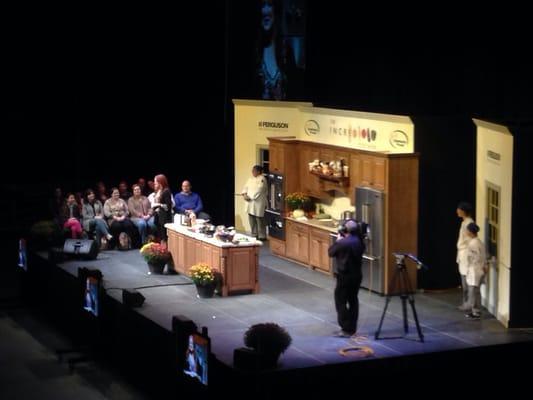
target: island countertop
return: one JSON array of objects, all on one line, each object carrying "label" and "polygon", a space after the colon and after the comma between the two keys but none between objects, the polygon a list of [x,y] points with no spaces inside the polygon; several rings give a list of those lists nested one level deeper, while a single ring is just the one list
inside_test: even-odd
[{"label": "island countertop", "polygon": [[196,232],[191,228],[189,227],[172,223],[167,223],[169,224],[165,224],[165,228],[172,230],[184,235],[198,240],[209,244],[215,246],[223,248],[240,247],[257,246],[261,246],[262,242],[250,236],[238,233],[235,234],[234,239],[235,240],[239,241],[239,244],[235,244],[231,242],[225,242],[217,239],[213,237],[209,237],[204,234]]},{"label": "island countertop", "polygon": [[236,244],[219,240],[194,231],[188,227],[174,224],[165,224],[168,234],[168,248],[172,256],[172,262],[176,272],[190,276],[190,268],[199,263],[205,263],[221,275],[219,294],[226,297],[229,293],[246,291],[254,293],[260,293],[258,266],[259,248],[263,243],[248,235],[236,234],[234,238],[244,240]]}]

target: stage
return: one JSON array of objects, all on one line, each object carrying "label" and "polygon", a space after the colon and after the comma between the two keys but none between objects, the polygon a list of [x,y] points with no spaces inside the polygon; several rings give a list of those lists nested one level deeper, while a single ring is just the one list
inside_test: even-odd
[{"label": "stage", "polygon": [[[383,376],[415,370],[425,372],[457,363],[455,369],[466,368],[460,363],[474,354],[477,364],[505,355],[524,354],[524,349],[531,352],[533,334],[532,330],[510,330],[505,328],[493,317],[484,310],[481,320],[468,320],[457,308],[460,297],[460,290],[437,293],[416,293],[415,304],[425,342],[420,342],[410,308],[408,310],[409,335],[403,336],[403,322],[400,297],[393,297],[385,317],[380,340],[373,339],[385,304],[386,298],[363,289],[359,292],[360,309],[357,339],[333,337],[332,333],[338,329],[333,300],[334,279],[330,276],[314,271],[272,255],[267,246],[261,246],[259,262],[259,282],[261,290],[258,294],[243,294],[205,299],[198,298],[196,288],[185,275],[147,275],[147,265],[137,250],[101,252],[96,260],[88,261],[73,259],[55,264],[46,261],[46,255],[40,254],[41,259],[52,269],[61,272],[62,278],[49,280],[49,286],[73,285],[71,291],[61,290],[59,302],[69,302],[71,312],[79,306],[78,289],[76,276],[79,267],[96,268],[103,273],[104,289],[112,304],[104,318],[108,353],[118,352],[112,358],[131,357],[123,363],[128,366],[137,361],[139,368],[152,368],[152,361],[166,357],[159,367],[173,359],[172,316],[177,315],[188,317],[199,327],[208,327],[212,353],[224,369],[224,384],[230,383],[227,376],[244,372],[235,371],[233,360],[234,349],[244,346],[243,335],[249,326],[262,322],[274,322],[286,328],[292,338],[292,344],[280,358],[278,369],[260,374],[266,382],[302,383],[302,379],[317,385],[340,376],[348,377],[357,374]],[[146,298],[142,307],[131,309],[122,305],[122,289],[136,289]],[[342,354],[342,350],[352,346],[363,346],[367,351]],[[130,350],[133,345],[137,349],[134,357]],[[275,393],[275,384],[268,389]]]},{"label": "stage", "polygon": [[[331,363],[353,362],[356,357],[339,355],[339,350],[355,343],[353,339],[333,337],[332,333],[338,329],[333,300],[334,278],[271,255],[267,246],[262,246],[260,256],[260,293],[198,299],[196,288],[187,277],[180,275],[147,275],[147,264],[137,251],[103,251],[95,261],[71,260],[57,265],[75,276],[79,267],[99,268],[104,276],[104,287],[108,295],[122,302],[122,289],[136,288],[146,298],[143,306],[136,311],[166,329],[171,330],[172,315],[183,315],[194,321],[199,327],[207,326],[212,340],[212,351],[218,359],[229,366],[233,365],[233,349],[244,346],[243,334],[250,325],[262,322],[274,322],[286,328],[294,340],[292,344],[280,359],[279,369],[287,369],[318,366]],[[519,330],[507,330],[493,317],[485,311],[480,321],[467,320],[456,307],[460,302],[460,291],[438,294],[415,294],[415,304],[424,337],[423,344],[419,339],[411,312],[408,307],[409,323],[409,334],[403,337],[403,322],[400,297],[392,297],[379,340],[373,340],[385,302],[385,298],[361,288],[359,295],[360,305],[358,334],[360,343],[373,349],[373,358],[395,357],[415,354],[462,349],[533,339]],[[171,284],[176,286],[156,286]]]}]

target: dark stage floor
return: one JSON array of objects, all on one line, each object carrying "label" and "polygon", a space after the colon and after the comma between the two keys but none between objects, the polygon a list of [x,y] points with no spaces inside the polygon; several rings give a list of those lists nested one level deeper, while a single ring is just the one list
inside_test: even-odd
[{"label": "dark stage floor", "polygon": [[[126,252],[108,251],[102,252],[95,261],[70,261],[62,263],[60,267],[75,275],[79,266],[98,268],[103,272],[106,291],[109,295],[121,302],[121,288],[135,288],[176,283],[184,285],[144,288],[138,289],[146,299],[139,313],[170,331],[172,315],[183,315],[191,319],[199,326],[208,326],[212,344],[212,351],[218,359],[229,366],[233,365],[233,350],[244,346],[243,334],[250,325],[261,322],[274,322],[286,328],[293,339],[292,346],[281,356],[279,366],[281,370],[357,361],[362,358],[360,353],[344,356],[338,352],[342,349],[355,344],[354,339],[336,338],[331,334],[338,329],[333,301],[334,278],[271,255],[267,245],[261,249],[260,264],[260,293],[201,299],[197,298],[195,286],[186,277],[178,275],[147,275],[147,265],[136,250]],[[415,294],[415,303],[425,340],[422,344],[418,337],[414,321],[409,309],[409,335],[403,337],[403,323],[400,298],[392,298],[381,335],[385,339],[373,340],[386,299],[361,288],[360,295],[359,344],[369,347],[375,353],[369,357],[376,359],[455,350],[500,344],[514,343],[533,340],[533,332],[529,330],[511,330],[504,328],[490,313],[484,312],[480,321],[465,320],[464,314],[456,309],[460,298],[460,291],[450,291],[436,294],[421,293]]]}]

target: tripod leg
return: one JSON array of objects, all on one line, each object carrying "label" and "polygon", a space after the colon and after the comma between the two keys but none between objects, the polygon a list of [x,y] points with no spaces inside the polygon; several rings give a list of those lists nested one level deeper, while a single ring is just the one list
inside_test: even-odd
[{"label": "tripod leg", "polygon": [[[407,272],[405,269],[404,274],[405,293],[407,293],[406,297],[409,301],[413,314],[419,338],[420,338],[421,342],[424,342],[424,337],[421,331],[421,330],[416,310],[415,305],[414,296],[414,292],[412,289]],[[404,317],[404,321],[406,321],[405,318],[405,314]]]},{"label": "tripod leg", "polygon": [[407,303],[406,305],[407,296],[403,295],[401,295],[402,309],[403,318],[404,332],[406,334],[408,334],[408,328],[407,309]]},{"label": "tripod leg", "polygon": [[392,296],[392,292],[395,287],[396,283],[396,282],[399,278],[398,274],[398,270],[396,270],[388,288],[388,293],[386,297],[386,300],[385,304],[377,331],[375,333],[375,340],[379,339],[379,335],[381,331],[382,326],[386,312]]},{"label": "tripod leg", "polygon": [[409,296],[409,300],[412,310],[415,321],[416,326],[419,338],[420,338],[421,342],[424,342],[424,335],[422,334],[418,318],[415,306],[414,298],[411,294],[411,296]]},{"label": "tripod leg", "polygon": [[387,309],[391,298],[390,295],[387,295],[386,300],[386,302],[383,310],[378,328],[376,332],[375,333],[375,338],[376,340],[379,339],[379,335],[381,331],[382,326],[386,312]]}]

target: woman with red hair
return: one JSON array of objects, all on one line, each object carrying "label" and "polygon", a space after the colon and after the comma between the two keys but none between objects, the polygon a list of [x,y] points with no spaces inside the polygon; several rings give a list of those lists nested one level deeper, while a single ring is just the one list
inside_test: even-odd
[{"label": "woman with red hair", "polygon": [[158,236],[165,245],[167,241],[167,233],[164,224],[172,222],[172,195],[169,189],[167,179],[164,174],[155,175],[154,182],[154,189],[155,191],[154,202],[151,207],[154,209],[155,220]]}]

